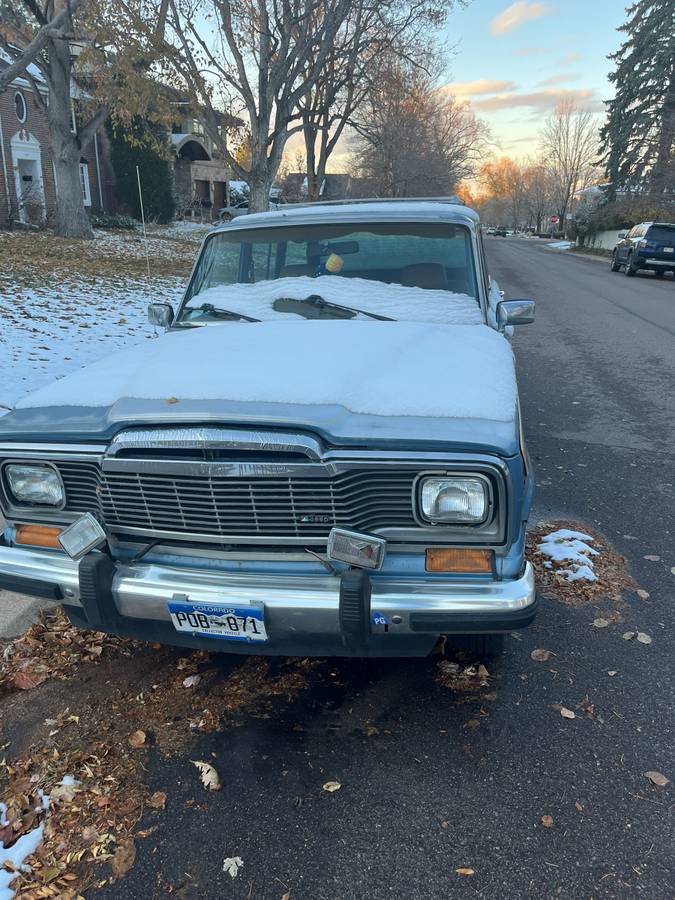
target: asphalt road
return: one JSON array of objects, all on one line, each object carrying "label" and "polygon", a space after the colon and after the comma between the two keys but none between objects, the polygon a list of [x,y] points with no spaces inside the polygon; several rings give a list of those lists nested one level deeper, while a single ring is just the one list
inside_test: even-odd
[{"label": "asphalt road", "polygon": [[[487,239],[492,270],[508,297],[536,297],[538,320],[515,337],[527,437],[537,472],[536,518],[565,517],[596,526],[629,559],[632,576],[651,595],[646,601],[627,594],[621,623],[601,630],[590,625],[603,604],[573,608],[545,599],[536,625],[509,643],[503,660],[491,668],[492,690],[479,696],[453,693],[433,682],[434,661],[334,662],[333,681],[302,696],[270,718],[243,718],[222,734],[198,736],[189,758],[213,760],[225,785],[218,794],[202,792],[187,756],[148,755],[150,786],[168,794],[167,811],[154,838],[139,842],[137,861],[122,884],[102,893],[110,897],[155,898],[175,889],[180,896],[322,900],[357,898],[559,898],[641,897],[658,900],[674,897],[673,787],[653,787],[642,773],[656,769],[675,781],[672,692],[673,674],[673,481],[675,477],[675,283],[645,275],[629,280],[598,261],[564,255],[515,239]],[[574,708],[586,698],[594,705],[594,718],[563,719],[552,704]],[[627,628],[638,628],[654,638],[649,646],[621,640]],[[244,864],[235,880],[222,871],[223,859],[239,856]],[[529,653],[540,646],[556,652],[550,664],[533,663]],[[328,780],[340,781],[342,789],[329,795],[320,788]],[[455,873],[461,866],[475,870],[473,876]],[[554,819],[550,829],[540,823],[546,814]]]}]

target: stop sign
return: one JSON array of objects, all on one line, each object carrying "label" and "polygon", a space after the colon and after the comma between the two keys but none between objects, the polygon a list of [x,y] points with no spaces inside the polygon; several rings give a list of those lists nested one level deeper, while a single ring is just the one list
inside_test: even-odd
[{"label": "stop sign", "polygon": [[559,217],[554,214],[549,217],[549,222],[552,224],[557,224],[559,221]]}]

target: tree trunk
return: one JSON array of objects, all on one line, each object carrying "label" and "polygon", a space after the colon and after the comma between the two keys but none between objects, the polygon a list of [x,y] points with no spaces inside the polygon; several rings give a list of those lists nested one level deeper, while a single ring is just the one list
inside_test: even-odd
[{"label": "tree trunk", "polygon": [[249,182],[250,191],[249,204],[249,213],[264,212],[269,211],[269,197],[272,181],[269,177],[268,173],[251,170]]},{"label": "tree trunk", "polygon": [[55,233],[60,236],[93,239],[93,231],[84,207],[84,201],[79,169],[80,159],[80,148],[77,136],[71,129],[72,121],[70,89],[71,67],[68,41],[53,38],[49,43],[49,56],[51,67],[51,77],[49,97],[48,117],[56,181],[56,206]]}]

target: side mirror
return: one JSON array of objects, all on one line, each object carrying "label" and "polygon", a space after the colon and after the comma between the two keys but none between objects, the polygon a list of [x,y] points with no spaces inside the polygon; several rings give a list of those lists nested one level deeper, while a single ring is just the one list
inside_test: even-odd
[{"label": "side mirror", "polygon": [[626,236],[626,232],[619,232],[618,237],[618,239],[624,239]]},{"label": "side mirror", "polygon": [[163,302],[155,302],[149,304],[147,309],[149,323],[160,327],[169,328],[174,320],[174,311],[170,303]]},{"label": "side mirror", "polygon": [[535,304],[535,300],[524,299],[522,300],[508,300],[502,301],[497,304],[497,322],[499,330],[502,331],[508,326],[527,324],[534,322]]}]

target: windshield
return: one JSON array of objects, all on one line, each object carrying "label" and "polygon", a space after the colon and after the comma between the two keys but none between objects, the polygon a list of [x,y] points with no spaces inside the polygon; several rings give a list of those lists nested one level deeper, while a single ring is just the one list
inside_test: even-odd
[{"label": "windshield", "polygon": [[177,321],[187,324],[204,324],[216,320],[244,321],[240,316],[266,320],[298,316],[306,318],[332,318],[369,317],[474,324],[481,321],[471,236],[467,227],[445,223],[370,223],[358,226],[316,223],[309,225],[221,231],[207,239]]}]

